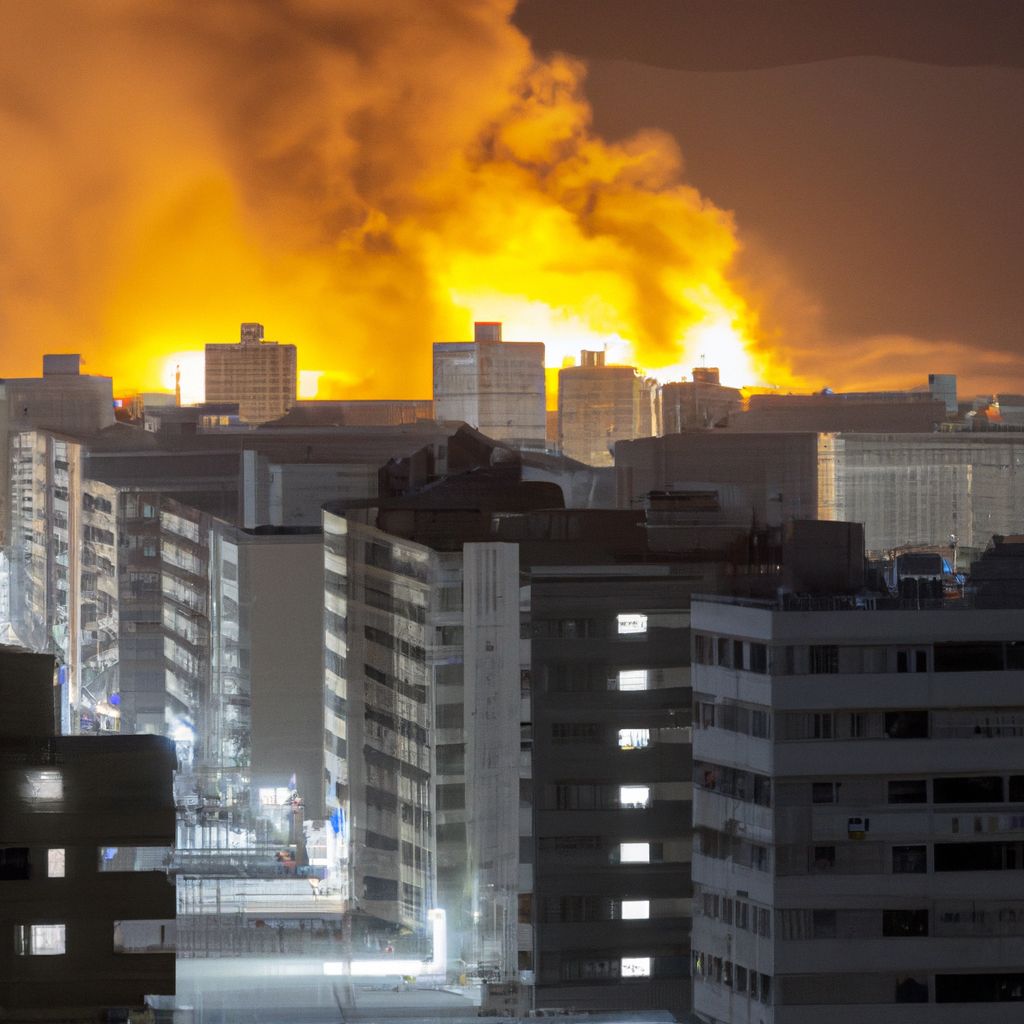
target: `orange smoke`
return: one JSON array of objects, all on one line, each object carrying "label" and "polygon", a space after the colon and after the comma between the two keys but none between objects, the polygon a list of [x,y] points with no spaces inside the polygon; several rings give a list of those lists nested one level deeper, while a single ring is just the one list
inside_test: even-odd
[{"label": "orange smoke", "polygon": [[541,62],[509,21],[513,0],[347,0],[341,7],[319,0],[183,4],[174,0],[40,0],[4,6],[0,53],[6,78],[0,113],[6,155],[0,166],[0,329],[9,341],[0,375],[37,374],[42,351],[82,350],[90,372],[114,374],[119,391],[160,388],[167,360],[211,341],[235,340],[241,320],[263,321],[268,336],[299,345],[299,361],[323,397],[428,396],[432,340],[468,338],[472,318],[505,320],[505,337],[547,341],[553,367],[582,348],[607,347],[610,357],[673,378],[702,362],[721,366],[726,383],[749,384],[789,377],[754,341],[758,320],[729,277],[738,245],[733,219],[681,181],[682,162],[673,139],[652,131],[612,145],[594,136],[582,91],[583,67],[564,56]]}]

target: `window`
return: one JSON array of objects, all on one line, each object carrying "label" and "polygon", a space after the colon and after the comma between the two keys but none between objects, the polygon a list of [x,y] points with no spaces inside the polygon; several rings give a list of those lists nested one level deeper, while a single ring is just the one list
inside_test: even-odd
[{"label": "window", "polygon": [[825,846],[817,846],[813,847],[813,866],[816,871],[827,870],[834,868],[836,859],[836,849],[834,845],[829,845]]},{"label": "window", "polygon": [[884,733],[886,737],[896,739],[927,738],[929,734],[928,721],[928,712],[923,710],[903,710],[905,711],[886,712],[884,716]]},{"label": "window", "polygon": [[620,916],[622,920],[647,920],[650,916],[650,902],[647,900],[622,900],[621,905]]},{"label": "window", "polygon": [[62,924],[33,924],[17,926],[15,936],[15,952],[19,955],[66,955],[66,926]]},{"label": "window", "polygon": [[833,674],[838,672],[838,647],[834,645],[815,645],[810,647],[810,674]]},{"label": "window", "polygon": [[621,978],[645,978],[651,976],[651,957],[630,957],[621,959]]},{"label": "window", "polygon": [[969,1003],[1015,1001],[1024,1001],[1024,973],[1004,973],[1002,974],[936,974],[935,979],[936,1003]]},{"label": "window", "polygon": [[1003,798],[1003,779],[997,776],[986,776],[984,777],[967,777],[937,778],[933,780],[934,803],[970,803],[1001,802]]},{"label": "window", "polygon": [[629,842],[625,843],[621,843],[619,848],[620,858],[620,863],[650,863],[650,843],[644,842]]},{"label": "window", "polygon": [[620,750],[630,750],[646,748],[650,743],[650,729],[629,728],[618,730],[618,745]]},{"label": "window", "polygon": [[832,804],[837,802],[838,790],[838,784],[833,782],[821,782],[819,783],[812,783],[812,803],[817,804]]},{"label": "window", "polygon": [[882,910],[882,933],[884,937],[915,937],[928,935],[928,911],[924,909],[916,909],[908,910],[901,909],[897,910]]},{"label": "window", "polygon": [[909,846],[894,846],[892,850],[892,873],[925,873],[927,869],[927,848],[923,845],[911,845]]},{"label": "window", "polygon": [[650,787],[646,786],[620,786],[619,793],[619,802],[621,807],[626,808],[646,808],[650,806]]},{"label": "window", "polygon": [[647,632],[647,615],[638,613],[624,613],[617,615],[617,631],[619,635],[643,634]]},{"label": "window", "polygon": [[826,939],[836,938],[837,932],[837,912],[833,910],[813,910],[812,917],[813,937],[817,939]]},{"label": "window", "polygon": [[834,735],[834,715],[831,713],[814,713],[812,717],[812,736],[816,739],[831,739]]},{"label": "window", "polygon": [[25,773],[22,788],[22,798],[31,802],[39,802],[58,801],[63,799],[63,780],[60,772],[52,770],[30,770]]},{"label": "window", "polygon": [[23,880],[30,878],[29,848],[0,848],[0,881]]},{"label": "window", "polygon": [[927,780],[894,780],[888,782],[888,803],[892,804],[927,803]]},{"label": "window", "polygon": [[632,670],[620,670],[618,674],[618,689],[621,691],[639,691],[648,689],[648,670],[644,669],[634,669]]},{"label": "window", "polygon": [[935,643],[934,648],[934,668],[936,672],[960,672],[999,671],[1003,669],[1003,652],[1002,645],[997,643],[980,643],[963,642],[959,643]]},{"label": "window", "polygon": [[752,642],[749,646],[749,671],[762,674],[767,673],[768,667],[768,659],[767,646],[762,643],[756,643]]},{"label": "window", "polygon": [[65,848],[52,848],[47,850],[47,875],[51,878],[61,878],[65,877]]}]

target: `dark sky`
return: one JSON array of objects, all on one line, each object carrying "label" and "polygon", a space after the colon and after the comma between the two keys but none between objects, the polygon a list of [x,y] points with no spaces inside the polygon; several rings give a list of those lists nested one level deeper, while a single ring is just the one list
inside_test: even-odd
[{"label": "dark sky", "polygon": [[[615,138],[649,125],[670,131],[683,149],[688,179],[715,203],[734,210],[747,251],[740,270],[770,292],[778,275],[787,282],[772,304],[781,327],[797,348],[847,346],[876,375],[887,351],[900,352],[913,379],[931,354],[945,363],[931,368],[971,375],[968,363],[976,352],[978,387],[1008,371],[1005,356],[1020,354],[1024,306],[1020,249],[1024,228],[1024,5],[1013,0],[844,3],[837,0],[744,3],[715,0],[521,0],[515,20],[542,53],[558,49],[580,57],[590,66],[587,88],[598,131]],[[906,338],[904,346],[880,339]],[[1014,386],[1024,384],[1024,365]]]}]

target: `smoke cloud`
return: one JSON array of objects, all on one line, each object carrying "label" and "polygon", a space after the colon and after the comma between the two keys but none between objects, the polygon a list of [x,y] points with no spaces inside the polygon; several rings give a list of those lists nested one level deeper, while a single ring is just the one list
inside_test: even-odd
[{"label": "smoke cloud", "polygon": [[649,369],[688,369],[702,354],[736,384],[771,377],[767,352],[752,345],[757,317],[729,277],[739,243],[731,217],[682,182],[682,157],[670,136],[650,131],[610,145],[591,131],[582,65],[561,55],[539,60],[511,21],[513,0],[224,0],[194,5],[172,0],[38,0],[4,6],[0,27],[0,116],[6,155],[0,166],[0,311],[5,375],[36,374],[43,351],[82,351],[92,373],[113,373],[118,390],[159,387],[170,354],[236,338],[239,321],[260,319],[271,337],[298,344],[300,367],[326,371],[320,396],[424,396],[430,393],[430,341],[467,338],[472,318],[507,320],[506,336],[545,340],[553,365],[579,348],[600,345]]}]

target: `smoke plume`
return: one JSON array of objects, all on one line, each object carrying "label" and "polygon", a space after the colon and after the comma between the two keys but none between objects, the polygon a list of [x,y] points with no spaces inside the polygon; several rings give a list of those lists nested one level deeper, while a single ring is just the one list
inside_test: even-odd
[{"label": "smoke plume", "polygon": [[174,0],[36,0],[5,5],[0,26],[0,121],[6,145],[0,168],[0,311],[5,375],[37,374],[43,351],[82,351],[92,373],[113,373],[118,390],[158,387],[170,354],[236,338],[240,320],[261,320],[269,336],[298,344],[300,367],[326,371],[320,396],[424,396],[430,392],[430,341],[467,338],[472,318],[507,320],[506,337],[544,339],[553,365],[581,347],[609,344],[611,354],[669,374],[696,364],[701,355],[738,384],[765,377],[768,367],[753,343],[756,316],[729,278],[738,243],[732,218],[682,182],[681,157],[669,136],[649,131],[612,145],[593,135],[580,64],[560,55],[540,61],[511,21],[513,0],[221,0],[193,5]]}]

